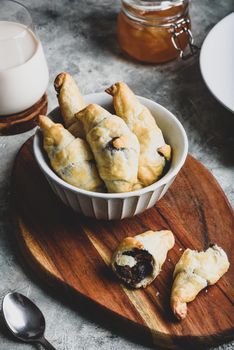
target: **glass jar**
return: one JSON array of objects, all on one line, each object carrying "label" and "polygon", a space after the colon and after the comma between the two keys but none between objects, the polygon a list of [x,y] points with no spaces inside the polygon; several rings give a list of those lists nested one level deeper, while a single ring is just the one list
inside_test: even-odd
[{"label": "glass jar", "polygon": [[[122,9],[118,16],[117,31],[119,44],[123,51],[138,60],[151,63],[159,63],[172,60],[180,56],[186,58],[195,52],[196,48],[193,44],[193,38],[190,29],[189,6],[189,0],[168,0],[158,1],[126,0],[122,0]],[[189,43],[190,53],[185,55],[184,50]]]}]

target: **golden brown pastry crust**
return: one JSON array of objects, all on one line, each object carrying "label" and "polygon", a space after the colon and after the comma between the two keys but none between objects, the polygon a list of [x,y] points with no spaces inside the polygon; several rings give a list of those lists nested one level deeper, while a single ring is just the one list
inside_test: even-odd
[{"label": "golden brown pastry crust", "polygon": [[[160,231],[147,231],[134,237],[128,237],[123,240],[117,248],[112,257],[112,268],[116,275],[127,284],[135,288],[145,287],[151,283],[157,276],[160,272],[163,264],[166,259],[167,254],[169,250],[173,247],[175,242],[174,237],[172,232],[167,230]],[[152,273],[146,276],[139,282],[135,283],[130,280],[119,274],[116,264],[122,266],[125,264],[130,266],[132,262],[132,258],[126,257],[125,252],[134,251],[136,249],[147,251],[151,255],[152,259]]]},{"label": "golden brown pastry crust", "polygon": [[76,138],[60,124],[55,124],[47,116],[40,116],[39,121],[40,127],[43,133],[43,146],[49,157],[52,168],[63,180],[72,185],[86,190],[102,192],[104,187],[96,168],[91,150],[86,141],[79,138]]},{"label": "golden brown pastry crust", "polygon": [[74,117],[75,114],[86,106],[86,104],[79,90],[79,89],[71,75],[65,72],[61,72],[56,78],[54,82],[54,86],[57,93],[60,109],[64,122],[65,127],[69,128],[69,131],[76,137],[84,137],[84,134],[81,123]]},{"label": "golden brown pastry crust", "polygon": [[76,117],[82,122],[86,136],[86,138],[92,150],[96,161],[100,176],[103,180],[109,192],[128,192],[134,190],[137,183],[137,178],[139,151],[140,146],[136,136],[131,132],[123,120],[120,118],[111,114],[100,106],[94,104],[90,104],[83,110],[76,114]]},{"label": "golden brown pastry crust", "polygon": [[147,186],[153,183],[162,175],[166,160],[170,160],[171,156],[171,149],[169,145],[166,145],[161,131],[158,127],[153,116],[149,110],[139,102],[135,95],[125,83],[119,82],[106,89],[107,93],[113,96],[113,101],[116,114],[122,118],[127,124],[131,130],[138,138],[140,145],[140,152],[138,178],[140,182],[145,186]]},{"label": "golden brown pastry crust", "polygon": [[184,319],[187,314],[187,303],[193,300],[201,290],[209,285],[215,284],[223,275],[228,269],[230,265],[226,254],[223,249],[215,245],[205,251],[200,252],[190,249],[186,249],[175,267],[174,274],[174,279],[171,296],[171,307],[175,316],[179,319]]}]

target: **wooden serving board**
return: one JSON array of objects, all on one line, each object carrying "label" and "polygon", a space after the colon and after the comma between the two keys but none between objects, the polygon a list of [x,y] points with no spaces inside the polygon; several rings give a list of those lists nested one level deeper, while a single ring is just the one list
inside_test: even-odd
[{"label": "wooden serving board", "polygon": [[[22,251],[32,267],[53,282],[58,281],[68,286],[78,294],[86,297],[100,305],[99,310],[109,310],[108,315],[117,315],[124,330],[133,329],[146,342],[173,349],[177,349],[182,347],[199,349],[203,346],[216,345],[234,338],[233,278],[234,262],[232,251],[234,227],[233,212],[223,192],[210,172],[194,158],[188,156],[186,163],[167,194],[152,208],[138,216],[120,221],[105,222],[83,217],[66,208],[53,193],[34,160],[32,149],[32,139],[29,139],[22,147],[16,159],[13,174],[14,213],[19,227],[18,236]],[[161,272],[154,282],[144,290],[130,290],[119,283],[108,266],[114,249],[123,238],[149,230],[169,229],[173,231],[176,239],[176,244],[170,252]],[[187,317],[183,322],[176,321],[170,310],[169,303],[173,269],[185,248],[206,249],[210,243],[216,243],[225,249],[231,262],[230,269],[217,284],[201,292],[194,301],[189,304]]]}]

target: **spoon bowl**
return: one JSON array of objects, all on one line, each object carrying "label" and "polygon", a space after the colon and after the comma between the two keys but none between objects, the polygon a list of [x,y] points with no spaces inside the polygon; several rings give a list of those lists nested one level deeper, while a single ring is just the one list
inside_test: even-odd
[{"label": "spoon bowl", "polygon": [[25,342],[38,342],[48,349],[55,350],[55,348],[44,338],[45,326],[45,319],[42,313],[38,307],[29,299],[25,296],[19,293],[15,292],[13,293],[9,293],[4,297],[2,305],[2,310],[5,321],[7,326],[14,336],[21,340]]}]

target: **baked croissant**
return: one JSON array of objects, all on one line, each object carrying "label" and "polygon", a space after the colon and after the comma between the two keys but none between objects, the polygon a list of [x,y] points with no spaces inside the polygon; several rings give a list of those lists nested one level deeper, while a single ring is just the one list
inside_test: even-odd
[{"label": "baked croissant", "polygon": [[230,264],[229,263],[228,258],[224,250],[216,245],[213,245],[205,251],[200,252],[190,249],[186,249],[180,259],[175,268],[173,277],[174,279],[171,296],[171,307],[176,317],[181,320],[185,318],[187,314],[187,303],[193,300],[201,290],[209,285],[215,284],[223,275],[228,269]]},{"label": "baked croissant", "polygon": [[137,183],[137,178],[139,151],[140,146],[136,136],[132,133],[124,121],[120,118],[111,114],[103,108],[95,104],[91,104],[75,115],[82,122],[86,136],[86,138],[92,150],[100,176],[104,182],[109,192],[128,192],[136,189]]},{"label": "baked croissant", "polygon": [[84,134],[81,123],[74,117],[75,114],[86,106],[85,102],[80,92],[78,87],[73,79],[70,74],[63,72],[56,77],[54,82],[54,86],[57,93],[60,109],[64,122],[65,127],[68,128],[71,133],[76,137],[84,137]]},{"label": "baked croissant", "polygon": [[156,123],[154,118],[149,110],[139,102],[137,98],[127,85],[123,82],[119,82],[106,89],[107,93],[113,96],[113,101],[116,114],[122,118],[127,124],[131,130],[138,138],[140,145],[140,151],[138,177],[140,182],[145,186],[151,185],[153,183],[162,175],[166,162],[170,160],[171,156],[171,147],[165,143],[162,133]]},{"label": "baked croissant", "polygon": [[112,257],[112,269],[119,278],[128,285],[134,288],[146,287],[148,285],[157,277],[166,258],[168,252],[174,245],[175,240],[171,231],[161,230],[163,231],[148,231],[133,237],[128,237],[123,240],[118,247]]},{"label": "baked croissant", "polygon": [[76,138],[60,124],[56,124],[49,118],[45,116],[39,116],[39,124],[43,134],[43,146],[50,160],[51,165],[54,171],[65,181],[70,184],[83,189],[91,191],[103,192],[103,183],[100,178],[96,168],[92,153],[86,141],[79,138]]}]

